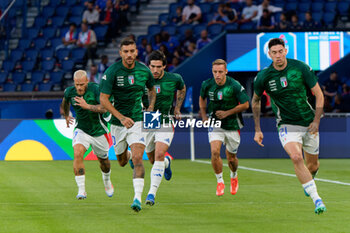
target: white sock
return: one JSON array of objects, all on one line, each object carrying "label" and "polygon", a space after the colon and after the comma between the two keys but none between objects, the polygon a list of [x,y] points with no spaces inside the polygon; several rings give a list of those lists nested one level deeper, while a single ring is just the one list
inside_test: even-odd
[{"label": "white sock", "polygon": [[164,162],[165,168],[168,168],[169,166],[169,160],[166,158],[164,158]]},{"label": "white sock", "polygon": [[107,173],[105,173],[102,171],[101,170],[103,182],[105,187],[109,187],[111,184],[110,178],[111,170],[110,168],[110,171]]},{"label": "white sock", "polygon": [[80,175],[82,176],[75,176],[75,178],[78,188],[78,194],[85,194],[85,175]]},{"label": "white sock", "polygon": [[128,160],[131,160],[132,159],[132,155],[131,151],[127,150],[129,151],[127,152],[129,156],[128,155]]},{"label": "white sock", "polygon": [[232,178],[236,178],[237,176],[238,171],[237,173],[237,171],[235,172],[230,171],[230,177]]},{"label": "white sock", "polygon": [[137,199],[141,202],[141,196],[143,191],[144,183],[144,179],[142,178],[134,178],[133,181],[134,190],[135,194],[134,199],[136,198]]},{"label": "white sock", "polygon": [[151,183],[150,187],[149,194],[154,194],[152,195],[156,196],[157,189],[159,188],[162,178],[164,174],[165,164],[163,161],[155,161],[151,171]]},{"label": "white sock", "polygon": [[224,183],[223,176],[223,172],[222,172],[218,174],[215,174],[217,179],[217,183]]},{"label": "white sock", "polygon": [[315,204],[316,200],[321,199],[319,195],[318,194],[316,185],[314,180],[312,180],[304,184],[302,184],[303,187],[307,194],[308,193],[312,199]]}]

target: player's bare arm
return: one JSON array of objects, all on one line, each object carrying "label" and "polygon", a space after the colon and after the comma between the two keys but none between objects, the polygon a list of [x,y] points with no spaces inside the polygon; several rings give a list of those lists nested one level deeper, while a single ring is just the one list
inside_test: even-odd
[{"label": "player's bare arm", "polygon": [[249,103],[247,100],[245,103],[237,105],[237,106],[231,109],[225,111],[223,110],[216,111],[216,115],[218,118],[219,119],[223,119],[231,115],[239,113],[244,111],[248,109],[249,107]]},{"label": "player's bare arm", "polygon": [[68,129],[71,123],[72,125],[74,121],[74,118],[70,116],[69,115],[69,111],[70,103],[64,100],[66,99],[63,98],[60,108],[61,108],[61,112],[63,112],[64,117],[66,121],[67,127]]},{"label": "player's bare arm", "polygon": [[200,114],[203,121],[207,121],[208,119],[206,112],[207,101],[206,97],[204,100],[200,95],[199,100]]},{"label": "player's bare arm", "polygon": [[83,97],[79,97],[77,96],[74,98],[76,102],[76,105],[80,106],[82,108],[93,112],[100,113],[105,113],[106,111],[106,110],[101,104],[95,105],[91,105],[86,103],[85,99]]},{"label": "player's bare arm", "polygon": [[120,113],[117,109],[115,109],[111,102],[109,100],[110,95],[103,93],[101,93],[100,96],[100,101],[102,106],[114,116],[118,119],[119,119],[122,124],[127,128],[129,128],[133,126],[134,125],[134,121],[130,118],[126,117]]},{"label": "player's bare arm", "polygon": [[154,87],[150,88],[148,88],[148,92],[149,102],[150,103],[148,108],[147,111],[153,111],[156,100],[156,92]]},{"label": "player's bare arm", "polygon": [[184,85],[183,89],[179,90],[177,90],[177,96],[176,103],[174,111],[175,118],[179,120],[182,118],[180,116],[181,114],[180,110],[183,102],[185,98],[186,92],[186,86]]},{"label": "player's bare arm", "polygon": [[252,108],[254,120],[255,126],[255,132],[254,141],[258,143],[259,145],[263,147],[264,146],[262,143],[263,138],[263,134],[260,127],[260,122],[261,104],[261,98],[257,95],[254,93],[252,100]]},{"label": "player's bare arm", "polygon": [[316,107],[315,116],[313,121],[309,126],[309,132],[312,134],[317,134],[319,129],[320,119],[323,113],[324,99],[324,97],[321,89],[318,83],[316,83],[316,84],[311,90],[314,94],[316,98]]}]

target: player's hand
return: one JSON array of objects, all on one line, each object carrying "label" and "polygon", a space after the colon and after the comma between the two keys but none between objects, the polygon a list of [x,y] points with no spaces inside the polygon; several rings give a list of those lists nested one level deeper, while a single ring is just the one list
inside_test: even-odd
[{"label": "player's hand", "polygon": [[319,130],[319,122],[316,122],[314,121],[309,125],[308,130],[311,135],[317,135],[317,134]]},{"label": "player's hand", "polygon": [[134,125],[134,121],[130,118],[126,117],[124,117],[120,120],[121,122],[126,128],[130,128]]},{"label": "player's hand", "polygon": [[180,120],[181,120],[181,113],[179,109],[174,109],[174,113],[175,119]]},{"label": "player's hand", "polygon": [[76,103],[75,105],[79,106],[84,109],[89,109],[89,107],[90,105],[86,103],[86,102],[83,97],[79,97],[77,96],[73,99],[77,102]]},{"label": "player's hand", "polygon": [[260,130],[260,132],[255,132],[254,141],[262,147],[264,147],[263,143],[262,145],[263,138],[263,134]]},{"label": "player's hand", "polygon": [[218,119],[223,119],[227,117],[228,116],[228,112],[226,111],[218,110],[220,111],[216,111],[215,115],[216,115]]},{"label": "player's hand", "polygon": [[70,116],[66,116],[68,117],[65,117],[67,128],[69,128],[71,124],[75,123],[74,122],[74,118]]}]

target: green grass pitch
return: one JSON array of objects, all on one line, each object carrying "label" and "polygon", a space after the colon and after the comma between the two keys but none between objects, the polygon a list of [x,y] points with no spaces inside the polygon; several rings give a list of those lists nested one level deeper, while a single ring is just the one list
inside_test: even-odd
[{"label": "green grass pitch", "polygon": [[[310,198],[305,197],[297,178],[240,169],[238,173],[240,188],[236,195],[232,196],[229,191],[229,168],[224,166],[224,177],[226,184],[224,197],[215,196],[216,180],[211,165],[183,160],[173,160],[173,177],[170,182],[163,179],[156,198],[156,204],[151,207],[144,204],[149,187],[150,180],[149,176],[151,165],[145,160],[145,184],[142,200],[142,211],[138,213],[133,212],[130,207],[133,198],[132,171],[129,166],[122,168],[113,160],[111,178],[116,191],[112,198],[108,198],[105,193],[97,161],[86,161],[86,181],[87,199],[80,201],[76,200],[77,189],[73,174],[72,161],[22,162],[0,162],[0,232],[95,232],[212,232],[216,233],[227,232],[284,232],[318,232],[350,232],[350,186],[316,181],[319,193],[326,205],[328,211],[321,215],[313,214],[314,206]],[[350,183],[350,160],[341,159],[335,160],[323,159],[317,177]],[[287,159],[240,159],[240,165],[247,167],[294,174],[292,162]]]}]

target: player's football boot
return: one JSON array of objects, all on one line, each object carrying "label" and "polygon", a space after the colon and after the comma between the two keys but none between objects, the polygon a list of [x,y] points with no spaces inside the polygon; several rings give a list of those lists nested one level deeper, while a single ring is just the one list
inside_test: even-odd
[{"label": "player's football boot", "polygon": [[171,162],[172,158],[171,160],[170,156],[165,156],[165,159],[167,159],[169,163],[168,167],[166,169],[165,167],[164,174],[164,178],[169,181],[170,180],[172,176],[171,166]]},{"label": "player's football boot", "polygon": [[153,206],[155,203],[155,198],[153,194],[148,194],[146,198],[146,200],[145,204],[148,205]]},{"label": "player's football boot", "polygon": [[107,185],[105,185],[105,190],[106,194],[108,197],[112,197],[114,193],[114,188],[111,182],[109,181]]},{"label": "player's football boot", "polygon": [[81,200],[86,199],[87,195],[85,191],[84,193],[77,193],[79,194],[75,197],[79,200]]},{"label": "player's football boot", "polygon": [[217,183],[216,195],[218,196],[222,196],[224,193],[225,186],[224,183],[220,182],[221,183]]},{"label": "player's football boot", "polygon": [[137,199],[135,198],[131,206],[131,207],[135,212],[139,212],[141,209],[141,202]]},{"label": "player's football boot", "polygon": [[315,205],[315,212],[316,214],[320,214],[326,211],[326,207],[321,199],[317,199],[319,200],[316,200]]},{"label": "player's football boot", "polygon": [[236,176],[235,178],[231,178],[230,191],[232,195],[235,195],[237,193],[239,186],[238,181],[238,177]]}]

